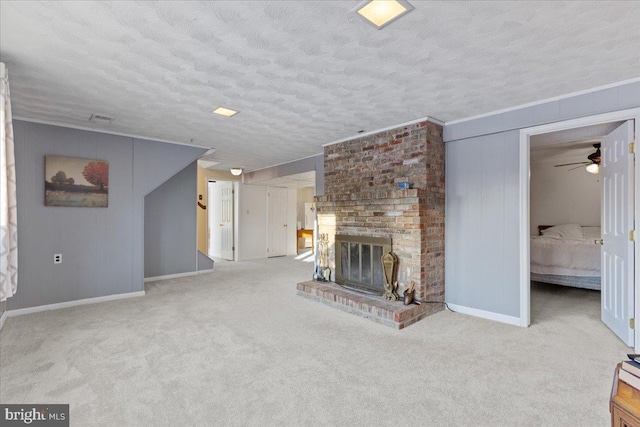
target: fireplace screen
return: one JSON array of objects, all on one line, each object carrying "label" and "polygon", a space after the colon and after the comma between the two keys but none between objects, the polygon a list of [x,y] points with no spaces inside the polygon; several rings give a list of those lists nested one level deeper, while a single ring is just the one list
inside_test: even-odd
[{"label": "fireplace screen", "polygon": [[357,236],[335,235],[335,258],[336,268],[335,281],[339,284],[381,294],[384,292],[384,275],[381,260],[383,254],[391,251],[391,238],[377,238]]}]

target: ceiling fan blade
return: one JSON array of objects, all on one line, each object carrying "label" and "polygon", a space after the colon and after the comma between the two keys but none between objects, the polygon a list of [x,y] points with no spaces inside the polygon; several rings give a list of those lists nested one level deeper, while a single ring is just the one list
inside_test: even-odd
[{"label": "ceiling fan blade", "polygon": [[568,169],[568,171],[577,170],[575,169],[583,168],[584,165],[582,165]]},{"label": "ceiling fan blade", "polygon": [[587,165],[593,163],[591,162],[575,162],[573,163],[564,164],[556,165],[554,166],[556,167],[568,166],[573,165]]}]

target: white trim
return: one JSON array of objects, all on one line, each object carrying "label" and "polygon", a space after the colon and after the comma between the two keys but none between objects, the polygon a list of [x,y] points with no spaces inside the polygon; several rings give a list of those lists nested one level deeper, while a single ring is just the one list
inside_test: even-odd
[{"label": "white trim", "polygon": [[144,278],[145,283],[154,281],[158,281],[178,278],[192,276],[199,274],[199,272],[197,271],[193,271],[191,272],[179,273],[175,274],[171,274],[167,275]]},{"label": "white trim", "polygon": [[214,268],[210,269],[202,270],[200,270],[196,273],[199,274],[197,275],[207,273],[214,272]]},{"label": "white trim", "polygon": [[[18,116],[13,116],[13,120],[56,126],[99,133],[132,138],[141,139],[153,142],[157,142],[166,143],[210,150],[213,148],[211,147],[169,140],[157,139],[146,136],[110,131],[102,129],[98,129],[85,126],[61,123],[59,122],[35,119]],[[205,156],[208,152],[207,152],[198,157]]]},{"label": "white trim", "polygon": [[324,147],[348,141],[355,140],[365,137],[373,135],[386,131],[396,129],[425,121],[428,121],[444,127],[445,123],[441,121],[431,117],[422,117],[424,118],[417,119],[383,128],[371,131],[361,133],[348,137],[344,138],[331,142],[321,145]]},{"label": "white trim", "polygon": [[525,132],[528,136],[565,130],[606,123],[634,119],[640,114],[640,107],[612,112],[583,117],[536,126],[520,129],[521,133]]},{"label": "white trim", "polygon": [[506,315],[468,307],[464,306],[448,303],[448,306],[455,312],[482,318],[507,324],[516,326],[520,326],[520,318]]},{"label": "white trim", "polygon": [[12,310],[6,311],[7,317],[12,317],[29,314],[60,309],[83,305],[93,304],[97,303],[143,296],[145,295],[145,290],[134,292],[121,294],[117,294],[99,297],[76,300],[59,303]]},{"label": "white trim", "polygon": [[519,263],[520,281],[520,312],[519,325],[527,328],[530,324],[530,253],[530,209],[529,205],[530,185],[530,149],[529,136],[521,131],[520,133],[519,156],[519,168],[520,172],[519,181],[520,192],[519,196],[520,212],[519,218],[520,222],[520,259]]},{"label": "white trim", "polygon": [[[521,129],[520,130],[520,163],[519,167],[520,191],[520,247],[520,326],[528,326],[530,321],[530,274],[529,245],[530,233],[529,226],[530,192],[529,186],[530,166],[528,161],[525,163],[525,155],[528,160],[529,143],[530,136],[540,134],[611,122],[635,119],[635,131],[637,143],[637,135],[640,135],[640,108],[635,108],[584,117]],[[635,280],[634,294],[635,318],[640,320],[640,245],[635,244]],[[635,223],[640,225],[640,207],[638,202],[640,198],[640,168],[635,167]],[[635,329],[635,352],[640,352],[640,328]],[[522,151],[527,151],[526,155]]]},{"label": "white trim", "polygon": [[6,319],[8,316],[7,311],[5,311],[0,317],[0,332],[2,329]]},{"label": "white trim", "polygon": [[[634,319],[640,319],[640,244],[636,241],[634,245],[635,270],[634,277],[635,284],[634,291]],[[636,149],[636,158],[634,166],[635,193],[634,194],[634,216],[636,231],[640,224],[640,169],[637,158],[638,154]],[[635,131],[634,133],[636,146],[637,148],[640,137],[640,109],[638,109],[635,118]],[[634,352],[636,353],[640,352],[640,327],[635,327],[635,339]]]},{"label": "white trim", "polygon": [[522,104],[516,106],[468,117],[466,118],[447,121],[445,125],[452,125],[464,122],[487,117],[512,111],[564,99],[585,94],[633,83],[640,82],[640,77],[630,79],[609,84],[579,91],[573,92],[558,96]]}]

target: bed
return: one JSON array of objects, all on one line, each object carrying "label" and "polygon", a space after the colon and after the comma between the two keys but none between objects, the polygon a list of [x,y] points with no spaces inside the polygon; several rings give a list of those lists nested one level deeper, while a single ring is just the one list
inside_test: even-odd
[{"label": "bed", "polygon": [[585,227],[575,224],[567,224],[558,226],[550,226],[542,225],[538,227],[539,236],[532,236],[530,243],[530,277],[532,281],[597,290],[601,290],[601,263],[600,246],[595,241],[600,239],[600,227]]}]

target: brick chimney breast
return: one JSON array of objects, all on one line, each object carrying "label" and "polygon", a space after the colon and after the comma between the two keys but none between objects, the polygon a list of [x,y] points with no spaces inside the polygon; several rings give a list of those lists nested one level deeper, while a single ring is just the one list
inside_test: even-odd
[{"label": "brick chimney breast", "polygon": [[[352,140],[327,146],[324,151],[325,193],[315,198],[317,211],[319,232],[328,234],[330,267],[335,271],[334,238],[335,234],[374,237],[392,238],[392,250],[399,258],[398,279],[401,293],[411,280],[416,282],[416,298],[421,300],[444,301],[444,223],[445,201],[445,151],[442,135],[442,126],[429,121],[418,123]],[[398,189],[398,183],[407,181],[411,184],[408,190]]]}]

